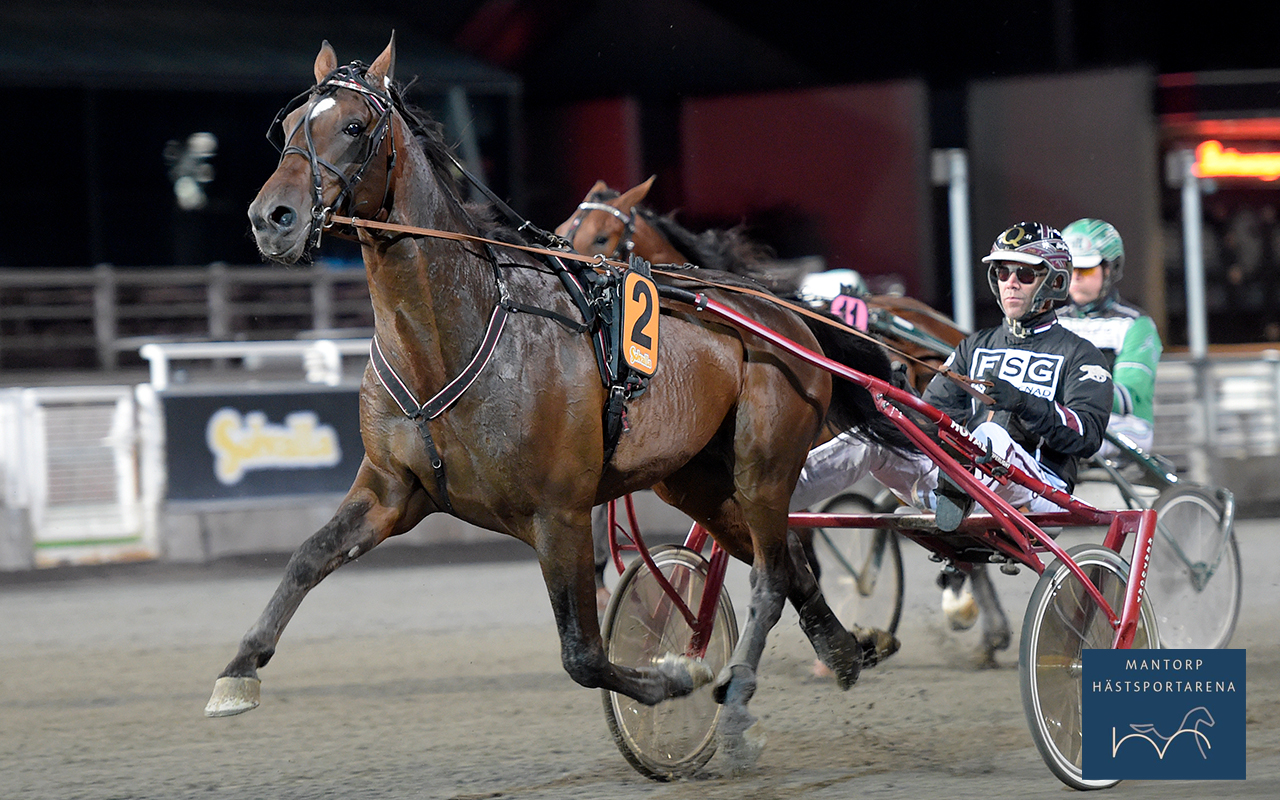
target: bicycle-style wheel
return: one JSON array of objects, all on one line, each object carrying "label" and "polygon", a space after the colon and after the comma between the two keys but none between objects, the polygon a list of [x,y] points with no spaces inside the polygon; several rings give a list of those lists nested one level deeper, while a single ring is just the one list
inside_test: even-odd
[{"label": "bicycle-style wheel", "polygon": [[1234,631],[1241,603],[1242,569],[1234,531],[1221,526],[1223,506],[1211,492],[1196,487],[1176,487],[1163,492],[1153,506],[1157,512],[1157,528],[1153,543],[1145,591],[1156,613],[1160,642],[1165,648],[1225,648]]},{"label": "bicycle-style wheel", "polygon": [[[1105,788],[1115,785],[1119,780],[1084,780],[1082,773],[1082,654],[1085,649],[1110,649],[1115,633],[1103,611],[1062,561],[1056,560],[1044,571],[1031,595],[1023,625],[1020,647],[1019,670],[1023,705],[1036,746],[1050,770],[1065,784],[1077,790]],[[1068,555],[1083,571],[1115,612],[1122,608],[1129,571],[1128,564],[1115,552],[1095,544],[1083,544],[1067,550]],[[1141,649],[1158,647],[1156,620],[1150,604],[1144,600],[1132,648]]]},{"label": "bicycle-style wheel", "polygon": [[[713,756],[716,748],[715,731],[721,708],[713,698],[710,684],[688,695],[648,706],[621,694],[603,690],[603,703],[608,727],[625,759],[641,774],[659,781],[692,775]],[[666,654],[685,654],[690,645],[693,631],[643,560],[636,560],[623,572],[606,612],[602,632],[608,658],[614,664],[635,667],[651,666]],[[688,548],[666,545],[652,548],[651,555],[660,572],[694,613],[698,610],[709,569],[707,560]],[[703,663],[716,675],[726,665],[738,638],[738,627],[728,592],[722,587]]]},{"label": "bicycle-style wheel", "polygon": [[[822,591],[829,605],[845,628],[849,629],[856,625],[896,632],[903,606],[904,576],[900,545],[897,533],[887,529],[819,528],[814,530],[813,547],[819,561]],[[868,514],[874,511],[870,502],[858,495],[846,494],[835,497],[823,506],[820,513],[841,514]]]}]

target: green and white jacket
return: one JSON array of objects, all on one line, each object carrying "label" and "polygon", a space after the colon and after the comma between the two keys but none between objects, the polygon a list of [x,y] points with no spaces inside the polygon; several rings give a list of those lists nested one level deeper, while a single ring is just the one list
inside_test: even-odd
[{"label": "green and white jacket", "polygon": [[1111,366],[1114,390],[1112,414],[1136,416],[1154,424],[1153,406],[1156,372],[1162,353],[1162,343],[1153,321],[1140,308],[1122,301],[1115,289],[1106,297],[1083,306],[1067,305],[1058,310],[1059,321],[1064,327],[1094,344],[1107,358]]}]

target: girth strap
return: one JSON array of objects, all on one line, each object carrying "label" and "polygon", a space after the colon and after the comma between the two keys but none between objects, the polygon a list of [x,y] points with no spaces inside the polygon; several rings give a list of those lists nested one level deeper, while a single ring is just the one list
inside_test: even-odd
[{"label": "girth strap", "polygon": [[504,304],[497,304],[494,309],[483,340],[468,365],[439,392],[424,404],[418,402],[411,391],[386,359],[376,335],[371,339],[370,357],[375,376],[395,401],[405,415],[416,423],[427,450],[444,511],[454,513],[448,494],[445,468],[427,423],[441,414],[459,398],[474,382],[492,357],[510,312]]}]

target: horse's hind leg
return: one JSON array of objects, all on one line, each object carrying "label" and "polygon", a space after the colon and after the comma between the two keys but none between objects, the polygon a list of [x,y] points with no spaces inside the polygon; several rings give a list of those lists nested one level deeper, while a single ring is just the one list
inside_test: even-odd
[{"label": "horse's hind leg", "polygon": [[789,550],[794,575],[788,597],[798,613],[800,627],[813,646],[820,661],[832,671],[841,689],[848,689],[857,680],[863,661],[861,645],[853,634],[846,630],[826,603],[805,551],[804,544],[793,530],[788,535]]},{"label": "horse's hind leg", "polygon": [[982,625],[983,641],[982,648],[983,666],[996,666],[995,652],[1009,648],[1011,640],[1011,632],[1008,620],[996,594],[986,564],[976,564],[970,574],[971,590],[979,608]]},{"label": "horse's hind leg", "polygon": [[304,542],[291,556],[281,582],[258,620],[242,639],[237,654],[220,675],[205,710],[205,716],[228,716],[251,710],[259,705],[260,685],[257,670],[268,663],[286,626],[308,591],[339,566],[354,559],[387,538],[396,513],[376,505],[371,493],[352,490],[329,522]]}]

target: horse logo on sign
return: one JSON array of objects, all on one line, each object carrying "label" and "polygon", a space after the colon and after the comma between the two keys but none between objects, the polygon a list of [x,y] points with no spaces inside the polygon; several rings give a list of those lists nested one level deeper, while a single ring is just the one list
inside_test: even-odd
[{"label": "horse logo on sign", "polygon": [[1169,736],[1164,736],[1150,723],[1130,724],[1130,728],[1134,731],[1116,740],[1116,728],[1112,726],[1112,755],[1115,756],[1121,745],[1130,740],[1140,740],[1148,742],[1156,751],[1158,757],[1162,760],[1173,741],[1183,734],[1191,734],[1203,759],[1208,757],[1207,750],[1212,748],[1207,735],[1200,730],[1200,726],[1213,727],[1215,722],[1209,710],[1203,706],[1197,706],[1186,713],[1178,729]]}]

